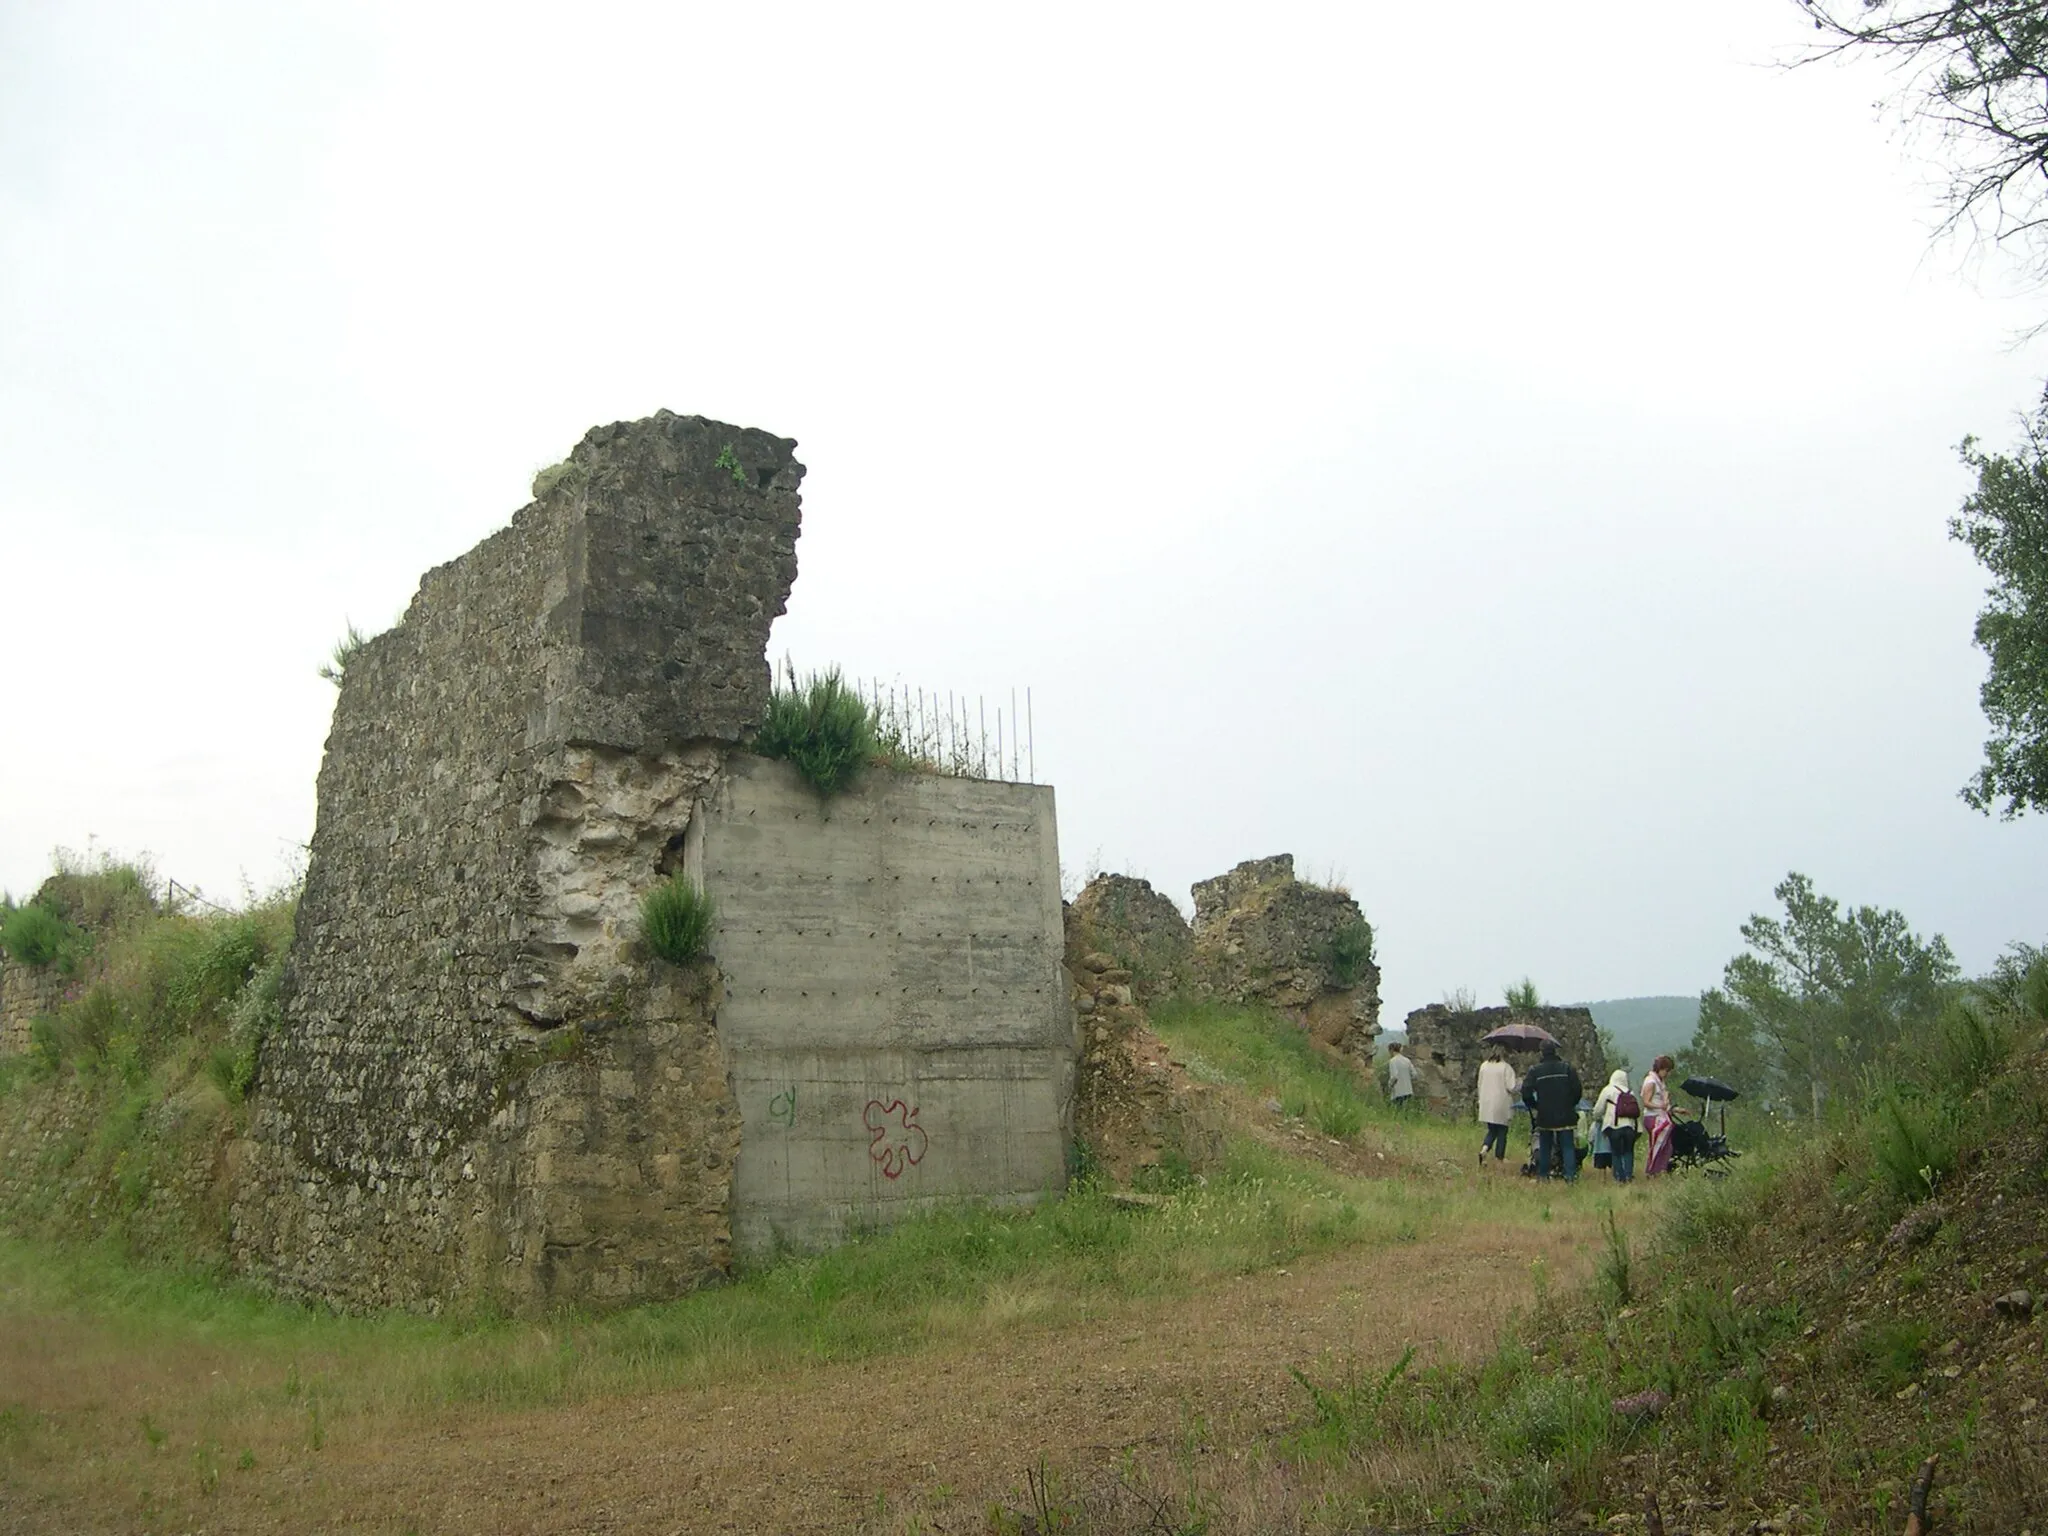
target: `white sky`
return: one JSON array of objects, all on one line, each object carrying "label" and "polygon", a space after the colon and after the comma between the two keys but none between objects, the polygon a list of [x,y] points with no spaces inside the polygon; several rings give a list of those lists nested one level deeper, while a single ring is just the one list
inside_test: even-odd
[{"label": "white sky", "polygon": [[1896,906],[1981,968],[2010,940],[2048,936],[2048,822],[1987,821],[1954,795],[1980,759],[1979,571],[1944,526],[1967,482],[1952,448],[1967,431],[2003,445],[2048,371],[2048,347],[2014,340],[2048,311],[1997,263],[1927,244],[1935,178],[1872,108],[1885,83],[1865,70],[1773,68],[1811,36],[1791,3],[1408,6],[330,6],[10,0],[0,12],[0,885],[26,893],[59,845],[151,852],[161,872],[223,894],[277,879],[311,831],[314,777],[334,693],[314,672],[345,624],[388,625],[425,571],[499,527],[588,426],[670,407],[795,436],[808,470],[800,578],[776,650],[940,689],[1033,691],[1039,776],[1057,785],[1067,867],[1132,870],[1173,893],[1244,858],[1290,849],[1306,873],[1342,875],[1379,928],[1389,1022],[1461,985],[1488,999],[1526,973],[1553,999],[1693,991],[1712,982],[1788,868],[1846,900]]}]

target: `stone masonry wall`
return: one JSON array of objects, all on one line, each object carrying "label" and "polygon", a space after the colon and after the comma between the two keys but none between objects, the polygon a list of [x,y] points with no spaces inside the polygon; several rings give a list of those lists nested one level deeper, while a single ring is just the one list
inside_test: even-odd
[{"label": "stone masonry wall", "polygon": [[[1560,1054],[1576,1068],[1589,1095],[1596,1095],[1610,1072],[1592,1015],[1585,1008],[1541,1007],[1534,1009],[1488,1008],[1469,1011],[1453,1010],[1442,1004],[1433,1004],[1407,1015],[1408,1052],[1417,1067],[1417,1093],[1426,1103],[1462,1117],[1475,1114],[1477,1070],[1489,1051],[1482,1037],[1510,1022],[1531,1023],[1545,1029],[1560,1042]],[[1509,1059],[1519,1075],[1538,1059],[1536,1051],[1511,1051]]]},{"label": "stone masonry wall", "polygon": [[[287,1290],[353,1305],[435,1306],[455,1294],[510,1306],[667,1293],[723,1268],[737,1117],[714,1032],[715,978],[646,963],[632,938],[635,903],[659,871],[687,859],[691,824],[730,744],[766,711],[766,635],[793,582],[802,467],[783,438],[668,413],[592,431],[505,530],[425,578],[402,623],[348,660],[318,786],[318,821],[282,997],[285,1023],[260,1060],[233,1232],[237,1259]],[[715,462],[729,445],[741,476]]]},{"label": "stone masonry wall", "polygon": [[66,976],[53,967],[37,968],[0,958],[0,1056],[24,1053],[30,1048],[33,1019],[52,1014],[80,986],[75,978]]},{"label": "stone masonry wall", "polygon": [[1067,915],[1069,953],[1103,952],[1117,970],[1131,973],[1121,979],[1132,988],[1140,1005],[1187,988],[1194,949],[1189,925],[1176,905],[1144,879],[1105,872],[1094,877],[1078,894]]},{"label": "stone masonry wall", "polygon": [[1370,1061],[1378,1028],[1380,971],[1375,964],[1365,963],[1352,986],[1342,985],[1331,969],[1328,950],[1337,931],[1364,920],[1356,901],[1346,893],[1301,882],[1295,876],[1292,855],[1284,854],[1240,864],[1229,873],[1195,884],[1194,966],[1200,989],[1210,994],[1273,1007],[1299,1018],[1318,1038],[1364,1061]]}]

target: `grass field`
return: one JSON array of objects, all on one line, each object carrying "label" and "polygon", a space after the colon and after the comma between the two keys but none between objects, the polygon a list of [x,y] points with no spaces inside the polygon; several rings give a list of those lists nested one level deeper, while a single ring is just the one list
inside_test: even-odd
[{"label": "grass field", "polygon": [[[1430,1357],[1447,1364],[1491,1350],[1499,1323],[1546,1289],[1590,1271],[1603,1190],[1541,1192],[1437,1155],[1471,1140],[1462,1128],[1377,1124],[1365,1132],[1394,1151],[1383,1175],[1356,1178],[1240,1140],[1219,1167],[1139,1210],[1085,1187],[1029,1213],[971,1210],[924,1218],[818,1256],[786,1259],[677,1302],[601,1316],[566,1313],[539,1321],[340,1317],[95,1249],[0,1240],[0,1514],[16,1529],[286,1529],[311,1516],[320,1528],[458,1530],[487,1514],[497,1529],[850,1529],[849,1519],[876,1529],[933,1529],[1028,1497],[1025,1474],[1041,1460],[1072,1478],[1116,1477],[1100,1447],[1141,1458],[1177,1425],[1213,1454],[1242,1456],[1286,1431],[1313,1403],[1299,1379],[1337,1382],[1426,1334]],[[571,1489],[586,1466],[626,1457],[603,1488],[636,1490],[638,1515],[587,1527],[503,1499],[531,1470],[510,1469],[486,1487],[423,1461],[436,1446],[524,1444],[527,1436],[588,1451],[549,1486]],[[891,1441],[860,1451],[876,1424],[815,1405],[938,1377],[958,1381],[945,1423],[920,1423],[921,1463],[892,1461]],[[689,1502],[628,1455],[647,1414],[703,1429],[684,1454],[712,1457]],[[771,1433],[839,1491],[823,1513],[816,1492],[752,1488],[738,1467]],[[1212,1066],[1261,1093],[1263,1044],[1232,1053],[1211,1021]],[[1388,1331],[1381,1312],[1427,1283],[1438,1291],[1429,1313]],[[947,1475],[948,1456],[979,1474]],[[1457,1283],[1432,1280],[1448,1262]]]}]

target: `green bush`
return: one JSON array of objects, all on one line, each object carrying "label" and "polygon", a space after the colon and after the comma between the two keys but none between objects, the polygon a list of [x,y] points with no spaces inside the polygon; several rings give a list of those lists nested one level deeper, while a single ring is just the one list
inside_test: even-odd
[{"label": "green bush", "polygon": [[2035,958],[2025,972],[2020,991],[2021,1007],[2025,1017],[2036,1023],[2048,1023],[2048,957]]},{"label": "green bush", "polygon": [[12,960],[34,968],[54,967],[68,975],[86,946],[86,936],[51,908],[39,902],[32,901],[11,909],[0,926],[0,946]]},{"label": "green bush", "polygon": [[1961,1129],[1953,1107],[1941,1101],[1915,1098],[1893,1089],[1877,1102],[1871,1121],[1871,1143],[1877,1174],[1892,1194],[1909,1202],[1927,1198],[1956,1167],[1963,1147]]},{"label": "green bush", "polygon": [[1627,1235],[1620,1229],[1615,1211],[1610,1207],[1605,1214],[1603,1224],[1604,1248],[1597,1264],[1597,1277],[1611,1307],[1617,1309],[1628,1306],[1635,1298],[1635,1272],[1631,1248]]},{"label": "green bush", "polygon": [[1510,985],[1504,989],[1504,1001],[1510,1009],[1531,1011],[1541,1008],[1544,1004],[1532,979],[1526,976],[1518,982]]},{"label": "green bush", "polygon": [[693,885],[686,876],[678,875],[651,889],[641,901],[642,934],[648,946],[657,956],[674,964],[685,964],[701,954],[709,937],[714,911],[712,899]]},{"label": "green bush", "polygon": [[793,675],[777,681],[771,693],[768,715],[752,745],[761,755],[789,760],[820,795],[829,795],[850,787],[859,774],[882,755],[875,711],[833,668],[799,683]]},{"label": "green bush", "polygon": [[201,1020],[218,1020],[243,993],[255,971],[268,959],[269,947],[261,922],[253,915],[241,915],[211,924],[181,958],[183,962],[167,977],[165,991],[174,1024],[185,1031]]},{"label": "green bush", "polygon": [[1332,980],[1340,987],[1350,987],[1356,984],[1374,958],[1374,935],[1370,924],[1361,918],[1335,931],[1329,942],[1326,957]]},{"label": "green bush", "polygon": [[1934,1057],[1938,1081],[1947,1093],[1963,1099],[1997,1076],[2004,1068],[2014,1046],[2012,1035],[2005,1023],[1970,1001],[1957,1001],[1945,1008],[1936,1026]]}]

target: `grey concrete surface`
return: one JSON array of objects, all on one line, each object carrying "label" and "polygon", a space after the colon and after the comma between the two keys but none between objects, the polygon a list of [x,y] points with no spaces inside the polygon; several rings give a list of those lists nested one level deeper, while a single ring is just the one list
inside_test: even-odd
[{"label": "grey concrete surface", "polygon": [[705,816],[701,877],[719,907],[711,950],[726,981],[718,1022],[744,1124],[731,1211],[736,1251],[755,1255],[781,1244],[809,1248],[941,1201],[1027,1202],[1064,1184],[1076,1043],[1062,972],[1062,934],[1054,798],[1051,787],[876,772],[853,791],[822,802],[787,764],[735,754],[727,781]]}]

